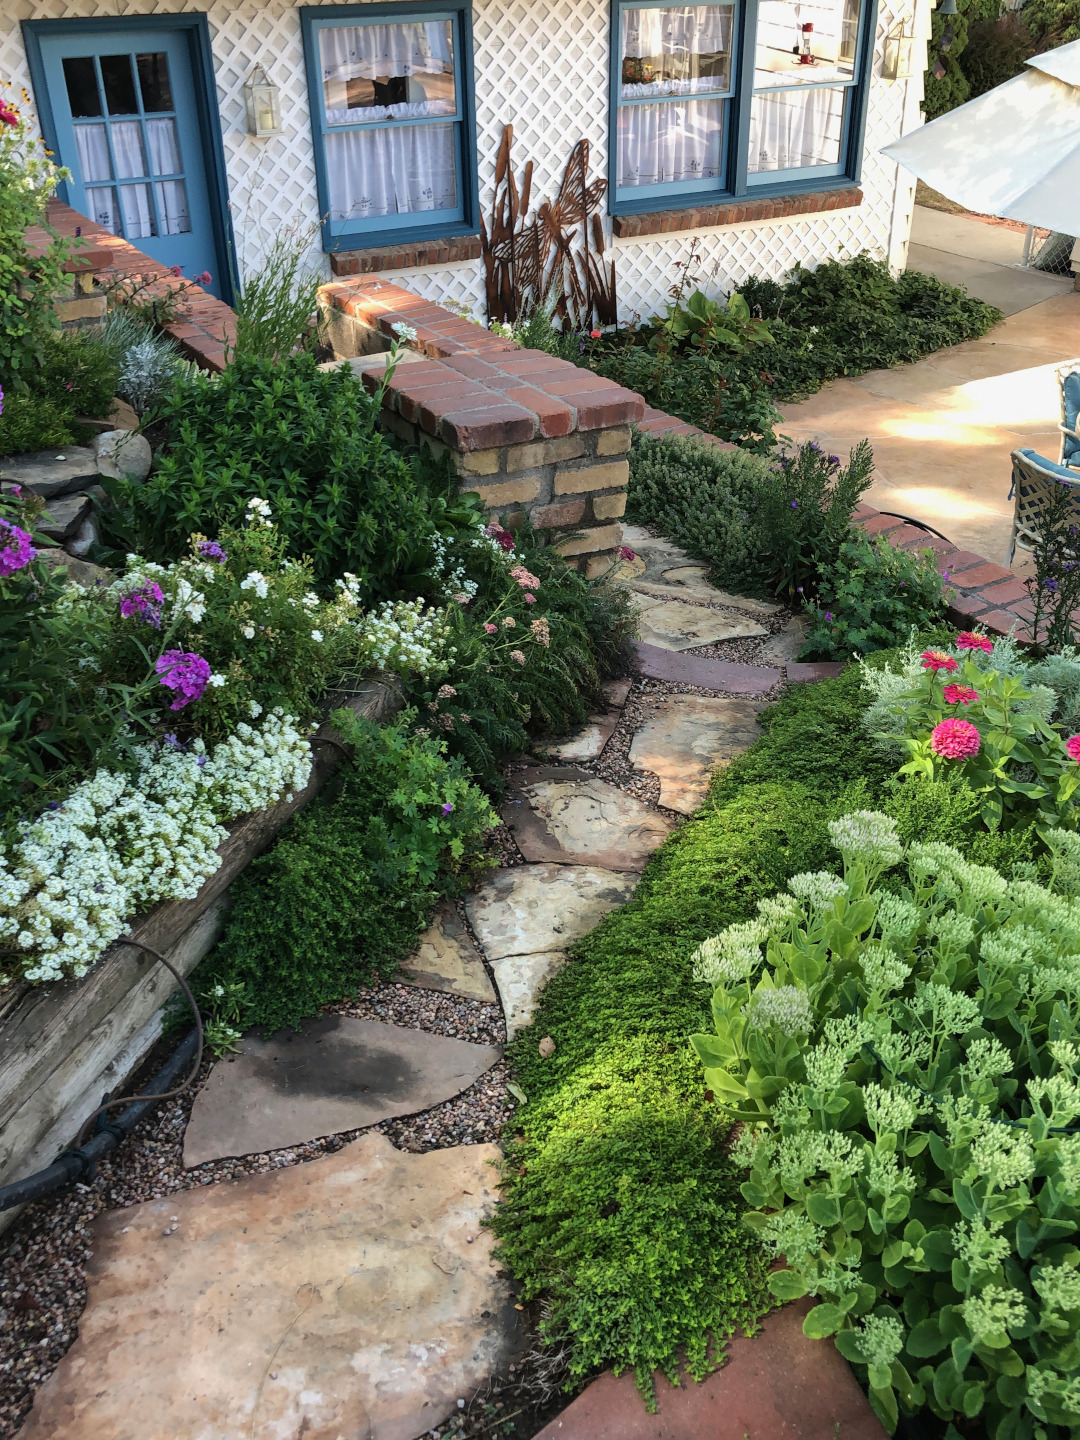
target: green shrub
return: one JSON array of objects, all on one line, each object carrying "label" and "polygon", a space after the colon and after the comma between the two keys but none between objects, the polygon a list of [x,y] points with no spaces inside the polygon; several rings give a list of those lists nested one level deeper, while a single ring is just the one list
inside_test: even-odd
[{"label": "green shrub", "polygon": [[213,1011],[217,986],[230,993],[237,1028],[295,1026],[325,1004],[396,972],[399,961],[413,949],[439,898],[465,890],[484,866],[483,837],[498,818],[459,760],[445,758],[442,742],[408,735],[414,715],[407,713],[394,725],[377,726],[343,711],[332,716],[336,730],[355,751],[334,786],[288,825],[271,850],[253,862],[234,885],[235,901],[219,943],[197,973],[199,995]]},{"label": "green shrub", "polygon": [[253,495],[268,500],[292,556],[310,555],[315,582],[325,588],[347,571],[359,577],[363,599],[407,593],[431,560],[430,527],[424,495],[404,458],[378,433],[378,406],[347,366],[320,372],[312,355],[296,354],[279,363],[259,357],[240,357],[219,376],[193,375],[163,402],[159,415],[170,437],[150,477],[145,483],[111,482],[109,488],[116,505],[115,538],[127,548],[162,561],[182,551],[192,530],[214,535],[221,526],[239,524]]},{"label": "green shrub", "polygon": [[933,551],[900,550],[883,539],[873,540],[858,532],[841,544],[836,561],[823,567],[816,604],[810,606],[811,625],[800,658],[841,659],[899,646],[913,630],[924,630],[943,619],[945,611],[944,585]]},{"label": "green shrub", "polygon": [[[875,1409],[891,1434],[900,1417],[927,1407],[949,1425],[959,1413],[994,1440],[1023,1436],[1062,1440],[1080,1425],[1080,1356],[1074,1339],[1080,1314],[1080,1140],[1072,1133],[1080,1113],[1075,951],[1080,948],[1078,905],[1026,879],[1012,882],[939,843],[910,845],[903,893],[886,892],[878,880],[903,854],[887,817],[863,811],[830,827],[844,858],[844,879],[825,872],[798,876],[752,920],[710,938],[697,952],[694,976],[713,985],[712,1031],[693,1035],[708,1084],[728,1113],[733,1106],[746,1127],[735,1156],[751,1170],[741,1190],[751,1208],[745,1221],[787,1266],[769,1276],[770,1291],[782,1301],[810,1294],[820,1301],[803,1322],[808,1337],[830,1337],[865,1380]],[[1057,831],[1053,846],[1059,867],[1076,878],[1080,839]]]},{"label": "green shrub", "polygon": [[726,451],[683,438],[637,437],[631,451],[628,511],[636,521],[659,524],[665,534],[696,556],[708,561],[717,584],[747,594],[812,593],[821,567],[835,563],[842,543],[852,534],[851,512],[872,478],[872,453],[866,441],[851,452],[847,468],[812,442],[780,456],[772,466],[737,451]]},{"label": "green shrub", "polygon": [[315,237],[314,229],[278,232],[258,266],[245,275],[241,296],[236,305],[236,335],[233,357],[247,355],[277,361],[317,339],[320,326],[317,295],[323,276],[306,263]]},{"label": "green shrub", "polygon": [[31,382],[36,394],[54,398],[69,408],[73,415],[94,418],[106,418],[113,407],[120,368],[118,357],[108,340],[88,330],[62,332],[49,337],[45,344],[43,363]]},{"label": "green shrub", "polygon": [[69,406],[53,398],[28,391],[15,391],[4,394],[0,416],[0,456],[12,456],[69,445],[75,442],[72,411]]}]

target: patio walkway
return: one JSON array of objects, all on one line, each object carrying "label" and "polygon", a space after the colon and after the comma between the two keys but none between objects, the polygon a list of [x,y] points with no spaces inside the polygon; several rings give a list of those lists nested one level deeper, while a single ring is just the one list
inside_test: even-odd
[{"label": "patio walkway", "polygon": [[1012,504],[1008,499],[1011,451],[1024,445],[1055,459],[1058,453],[1058,402],[1053,367],[1080,353],[1080,295],[1064,281],[1030,275],[980,256],[1007,244],[999,230],[972,220],[918,209],[914,234],[969,249],[968,257],[921,244],[912,246],[912,261],[954,283],[966,282],[973,294],[988,290],[987,271],[992,271],[995,304],[1008,299],[1001,287],[1008,282],[1019,301],[1052,286],[1050,296],[1016,310],[984,338],[942,350],[914,364],[835,381],[802,403],[784,406],[782,432],[795,440],[816,439],[831,452],[844,454],[864,436],[873,444],[877,474],[866,499],[881,510],[901,512],[935,527],[958,546],[1003,562],[1011,529]]}]

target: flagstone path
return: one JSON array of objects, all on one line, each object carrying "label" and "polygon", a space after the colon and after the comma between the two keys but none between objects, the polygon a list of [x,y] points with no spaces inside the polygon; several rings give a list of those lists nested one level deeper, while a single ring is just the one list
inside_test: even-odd
[{"label": "flagstone path", "polygon": [[[755,741],[759,711],[784,680],[815,669],[795,663],[802,628],[775,604],[727,594],[708,583],[707,571],[670,542],[626,526],[636,557],[619,568],[618,580],[633,591],[645,638],[635,647],[639,677],[606,686],[606,704],[577,735],[537,740],[532,757],[510,767],[503,807],[504,863],[458,906],[442,906],[395,989],[373,1019],[329,1012],[294,1034],[243,1038],[240,1054],[217,1062],[195,1100],[184,1142],[184,1163],[203,1176],[196,1188],[105,1213],[95,1223],[87,1302],[77,1341],[38,1395],[24,1434],[31,1440],[157,1440],[165,1414],[174,1440],[270,1440],[286,1436],[411,1440],[440,1426],[480,1384],[509,1363],[519,1343],[519,1313],[490,1262],[490,1234],[479,1225],[495,1198],[497,1145],[467,1143],[410,1155],[374,1129],[312,1160],[312,1141],[462,1105],[481,1087],[507,1084],[501,1045],[475,1043],[403,1018],[410,997],[428,993],[459,1005],[500,1003],[507,1039],[531,1021],[539,995],[579,939],[630,898],[650,854],[705,798],[710,774]],[[223,1156],[251,1156],[279,1167],[233,1181],[218,1177]]]}]

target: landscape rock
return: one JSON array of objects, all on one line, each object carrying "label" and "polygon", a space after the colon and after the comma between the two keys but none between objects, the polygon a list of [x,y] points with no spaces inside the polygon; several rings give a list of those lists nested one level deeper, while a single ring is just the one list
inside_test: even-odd
[{"label": "landscape rock", "polygon": [[601,687],[602,692],[609,706],[614,709],[621,709],[625,703],[633,684],[632,678],[624,677],[604,682]]},{"label": "landscape rock", "polygon": [[556,1044],[554,1040],[551,1036],[544,1036],[540,1041],[538,1047],[538,1051],[541,1057],[546,1059],[556,1052]]},{"label": "landscape rock", "polygon": [[457,1402],[515,1359],[522,1340],[510,1290],[492,1260],[493,1235],[482,1223],[494,1210],[496,1145],[463,1146],[419,1155],[400,1152],[376,1132],[310,1162],[103,1213],[93,1224],[87,1306],[80,1317],[78,1339],[39,1393],[19,1440],[293,1440],[413,1440],[457,1412]]},{"label": "landscape rock", "polygon": [[66,549],[68,553],[77,559],[85,555],[98,540],[98,530],[92,516],[83,520],[75,534],[66,543]]},{"label": "landscape rock", "polygon": [[115,578],[114,572],[106,568],[75,558],[62,548],[39,548],[37,558],[49,569],[65,568],[69,579],[88,589],[110,584]]},{"label": "landscape rock", "polygon": [[483,1046],[407,1028],[330,1013],[305,1024],[299,1032],[281,1031],[265,1042],[252,1033],[242,1039],[242,1054],[218,1062],[197,1095],[184,1140],[184,1165],[189,1168],[223,1157],[259,1153],[378,1123],[388,1118],[422,1111],[467,1089],[501,1057],[501,1047]]},{"label": "landscape rock", "polygon": [[144,481],[149,474],[153,459],[150,444],[142,434],[123,429],[114,429],[97,436],[94,446],[99,472],[116,480],[125,478],[138,482]]},{"label": "landscape rock", "polygon": [[721,611],[679,600],[662,600],[647,596],[635,595],[635,607],[638,612],[638,627],[641,641],[663,649],[679,651],[731,639],[764,636],[769,632],[753,619],[738,619]]},{"label": "landscape rock", "polygon": [[0,460],[0,478],[5,490],[15,484],[48,499],[84,488],[97,480],[99,472],[96,456],[89,447],[70,446],[63,449],[34,452]]},{"label": "landscape rock", "polygon": [[45,537],[62,543],[77,532],[92,510],[92,500],[84,494],[72,493],[57,496],[49,501],[39,521],[38,529]]},{"label": "landscape rock", "polygon": [[540,994],[549,981],[566,964],[567,954],[561,950],[509,957],[490,962],[504,1013],[508,1041],[512,1039],[517,1031],[530,1023]]},{"label": "landscape rock", "polygon": [[569,763],[583,763],[599,757],[618,724],[620,716],[619,711],[614,710],[590,717],[586,727],[567,740],[557,743],[536,742],[535,750],[548,758]]},{"label": "landscape rock", "polygon": [[633,768],[658,775],[661,784],[660,805],[690,815],[700,806],[707,792],[710,775],[716,767],[749,747],[761,733],[757,723],[758,706],[751,700],[672,695],[658,702],[654,713],[635,734],[629,753]]},{"label": "landscape rock", "polygon": [[421,938],[416,952],[403,965],[402,983],[454,994],[489,1003],[496,1002],[496,993],[482,960],[451,902],[444,902],[437,912],[432,924]]},{"label": "landscape rock", "polygon": [[610,870],[640,871],[670,831],[672,824],[642,801],[598,777],[569,768],[539,767],[518,772],[509,782],[501,814],[525,859],[534,862],[550,861],[601,866]]}]

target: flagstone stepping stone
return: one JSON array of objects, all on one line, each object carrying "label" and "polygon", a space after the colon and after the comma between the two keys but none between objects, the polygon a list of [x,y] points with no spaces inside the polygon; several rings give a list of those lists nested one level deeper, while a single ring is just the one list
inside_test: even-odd
[{"label": "flagstone stepping stone", "polygon": [[565,960],[565,950],[595,927],[606,913],[630,899],[637,881],[636,874],[596,867],[545,863],[509,867],[493,873],[464,900],[469,921],[491,965],[506,1017],[509,1038],[531,1018],[536,995]]},{"label": "flagstone stepping stone", "polygon": [[184,1165],[189,1168],[222,1157],[262,1153],[425,1110],[467,1089],[501,1057],[501,1047],[480,1045],[379,1022],[332,1014],[306,1023],[299,1032],[281,1031],[265,1042],[252,1033],[243,1038],[241,1055],[217,1063],[196,1099],[184,1140]]},{"label": "flagstone stepping stone", "polygon": [[786,668],[786,677],[789,683],[807,683],[839,676],[846,667],[845,662],[790,662]]},{"label": "flagstone stepping stone", "polygon": [[612,870],[640,871],[671,830],[671,823],[642,801],[598,777],[571,768],[541,767],[521,771],[510,780],[501,814],[527,861],[599,865]]},{"label": "flagstone stepping stone", "polygon": [[737,619],[720,611],[679,600],[660,600],[652,597],[635,595],[640,640],[659,648],[678,651],[731,639],[764,636],[769,633],[762,625],[750,619]]},{"label": "flagstone stepping stone", "polygon": [[417,1155],[401,1152],[374,1132],[311,1162],[103,1213],[94,1223],[87,1301],[76,1342],[37,1396],[20,1440],[295,1440],[413,1440],[458,1411],[457,1402],[514,1359],[522,1343],[512,1295],[492,1258],[492,1235],[481,1223],[494,1209],[496,1145],[463,1146]]},{"label": "flagstone stepping stone", "polygon": [[604,682],[600,688],[610,707],[614,709],[621,709],[625,703],[633,684],[632,678],[620,678]]},{"label": "flagstone stepping stone", "polygon": [[787,621],[782,630],[765,641],[762,647],[762,657],[769,664],[783,665],[795,661],[805,641],[807,622],[805,616],[793,616]]},{"label": "flagstone stepping stone", "polygon": [[454,906],[446,901],[438,910],[431,926],[420,939],[417,950],[404,964],[400,982],[423,988],[446,992],[493,1004],[497,997],[490,978]]},{"label": "flagstone stepping stone", "polygon": [[586,727],[566,741],[554,744],[536,743],[536,751],[546,757],[571,763],[582,763],[599,757],[618,724],[621,715],[617,709],[591,716]]},{"label": "flagstone stepping stone", "polygon": [[777,668],[717,660],[665,650],[653,645],[637,642],[633,647],[635,663],[640,674],[654,679],[693,686],[701,689],[741,694],[764,694],[782,681],[782,672]]},{"label": "flagstone stepping stone", "polygon": [[752,700],[675,695],[658,702],[654,715],[635,733],[629,756],[633,768],[658,775],[661,784],[660,805],[690,815],[699,807],[707,792],[710,775],[715,768],[748,748],[761,733],[757,723],[758,705]]}]

